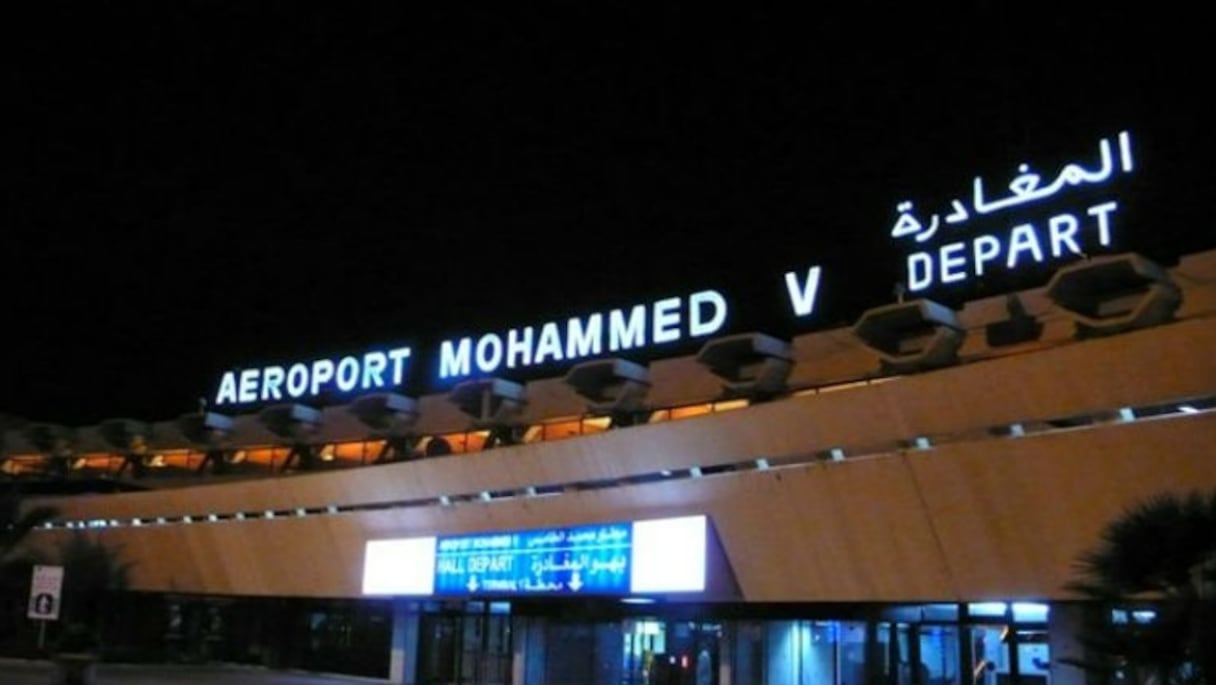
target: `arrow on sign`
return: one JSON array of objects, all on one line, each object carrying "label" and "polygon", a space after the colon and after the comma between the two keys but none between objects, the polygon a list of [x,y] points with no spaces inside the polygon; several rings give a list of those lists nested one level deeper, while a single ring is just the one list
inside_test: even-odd
[{"label": "arrow on sign", "polygon": [[59,603],[64,570],[63,566],[51,566],[35,565],[33,571],[27,616],[32,619],[47,620],[59,620]]}]

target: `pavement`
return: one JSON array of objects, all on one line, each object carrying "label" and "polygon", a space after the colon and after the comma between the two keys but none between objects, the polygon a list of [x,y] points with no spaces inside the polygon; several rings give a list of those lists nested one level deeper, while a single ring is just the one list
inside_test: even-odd
[{"label": "pavement", "polygon": [[[277,671],[255,667],[220,665],[145,665],[101,663],[96,666],[94,685],[332,685],[384,685],[388,680],[293,671]],[[38,660],[0,659],[0,685],[52,685],[55,681],[54,666],[50,661]]]}]

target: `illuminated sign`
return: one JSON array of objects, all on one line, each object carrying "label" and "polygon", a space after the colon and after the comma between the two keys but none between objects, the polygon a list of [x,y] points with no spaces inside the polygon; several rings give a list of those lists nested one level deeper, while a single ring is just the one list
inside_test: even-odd
[{"label": "illuminated sign", "polygon": [[631,526],[626,523],[609,525],[442,538],[437,541],[435,591],[439,594],[460,594],[480,591],[519,594],[579,592],[606,594],[624,594],[629,592],[629,566],[631,542]]},{"label": "illuminated sign", "polygon": [[410,356],[410,348],[403,347],[388,350],[367,352],[362,357],[346,356],[337,360],[321,359],[307,363],[297,363],[285,368],[279,365],[225,372],[216,396],[216,405],[235,404],[315,397],[326,391],[335,389],[341,392],[364,391],[388,387],[398,387],[404,382],[406,361]]},{"label": "illuminated sign", "polygon": [[701,337],[720,331],[726,321],[728,308],[725,298],[715,290],[706,290],[689,295],[686,305],[682,297],[673,297],[635,306],[568,320],[564,327],[555,322],[544,323],[537,332],[531,327],[509,330],[505,337],[495,333],[484,334],[474,343],[471,337],[441,342],[439,378],[465,377],[474,372],[490,374],[502,368],[515,368],[569,360],[639,348],[647,345],[679,342],[684,336]]},{"label": "illuminated sign", "polygon": [[705,590],[707,521],[704,516],[685,517],[548,529],[453,536],[368,541],[366,550],[362,593],[372,595],[458,596],[473,595],[565,595],[574,594],[625,595],[643,593],[701,592]]},{"label": "illuminated sign", "polygon": [[[1040,263],[1068,256],[1084,256],[1089,246],[1109,247],[1112,240],[1112,227],[1119,205],[1115,200],[1105,199],[1033,221],[1015,215],[1015,223],[1003,231],[958,237],[956,228],[948,228],[942,235],[950,241],[934,250],[920,250],[907,256],[906,284],[909,292],[923,291],[935,285],[959,283],[997,269],[1013,271],[1029,263]],[[1040,203],[1082,185],[1101,186],[1110,182],[1117,173],[1130,174],[1135,169],[1130,132],[1123,131],[1117,135],[1118,158],[1116,166],[1114,144],[1106,138],[1099,140],[1096,163],[1088,167],[1078,163],[1066,163],[1049,184],[1026,163],[1019,165],[1018,174],[1007,185],[1008,195],[995,199],[989,198],[982,176],[973,178],[970,204],[954,198],[945,217],[935,212],[926,223],[914,215],[912,201],[902,201],[895,207],[899,215],[890,233],[893,238],[911,238],[917,243],[925,243],[938,235],[939,229],[959,226],[979,217]]]},{"label": "illuminated sign", "polygon": [[[981,175],[971,179],[969,191],[956,196],[926,220],[916,214],[911,199],[896,203],[897,218],[888,235],[910,246],[902,260],[904,290],[915,295],[939,287],[951,287],[991,275],[1031,272],[1030,267],[1111,247],[1126,210],[1115,196],[1116,180],[1136,172],[1132,135],[1124,130],[1112,138],[1100,138],[1092,158],[1084,162],[1067,162],[1047,179],[1023,162],[1002,190],[995,192]],[[430,378],[449,381],[639,350],[708,336],[723,331],[732,313],[727,297],[718,289],[705,290],[566,319],[443,340],[425,361],[436,365]],[[408,346],[354,356],[227,371],[215,396],[217,406],[322,397],[333,393],[401,389],[407,381],[407,362],[414,362]],[[793,317],[802,321],[817,314],[824,272],[818,264],[782,274],[783,296]]]}]

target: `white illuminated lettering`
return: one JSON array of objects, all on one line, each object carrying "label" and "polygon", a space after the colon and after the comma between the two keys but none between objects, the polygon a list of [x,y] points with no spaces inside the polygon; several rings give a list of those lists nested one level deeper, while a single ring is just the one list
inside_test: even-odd
[{"label": "white illuminated lettering", "polygon": [[[1067,254],[1084,255],[1086,233],[1082,232],[1081,220],[1074,214],[1060,213],[1046,219],[1046,228],[1041,236],[1033,223],[1023,223],[1012,227],[1005,242],[992,235],[978,235],[969,242],[963,241],[943,245],[934,252],[919,252],[907,256],[908,290],[914,292],[930,287],[939,279],[941,284],[961,282],[972,276],[982,276],[1003,259],[1005,268],[1013,270],[1029,262],[1042,263],[1048,258],[1059,258]],[[1087,214],[1096,218],[1098,241],[1105,245],[1110,241],[1111,216],[1118,207],[1114,201],[1088,208]]]},{"label": "white illuminated lettering", "polygon": [[980,235],[973,241],[973,254],[975,275],[984,275],[984,264],[999,257],[1001,246],[1000,241],[994,237],[989,235]]},{"label": "white illuminated lettering", "polygon": [[394,386],[400,386],[404,381],[404,376],[405,362],[411,355],[411,349],[407,347],[395,348],[389,351],[388,356],[393,361],[393,373],[392,377]]},{"label": "white illuminated lettering", "polygon": [[928,253],[920,252],[908,256],[907,260],[908,290],[912,292],[924,289],[932,284],[933,266],[933,259]]},{"label": "white illuminated lettering", "polygon": [[558,361],[563,360],[561,340],[557,324],[552,322],[544,324],[541,329],[535,357],[535,364],[541,364],[549,360]]},{"label": "white illuminated lettering", "polygon": [[967,279],[966,269],[965,245],[962,241],[942,246],[939,250],[939,263],[941,282],[946,283],[958,282]]},{"label": "white illuminated lettering", "polygon": [[406,360],[410,357],[410,347],[400,347],[386,352],[372,351],[360,356],[347,355],[337,360],[319,359],[306,363],[295,363],[286,371],[283,366],[274,365],[259,369],[247,369],[224,373],[216,399],[217,404],[251,402],[283,399],[284,393],[293,398],[322,393],[332,382],[341,392],[349,392],[359,387],[366,389],[385,386],[385,373],[391,360],[393,364],[393,380],[398,386],[404,381]]},{"label": "white illuminated lettering", "polygon": [[339,390],[343,392],[348,392],[354,389],[358,383],[360,367],[359,361],[353,357],[347,356],[338,361],[336,372],[336,384]]},{"label": "white illuminated lettering", "polygon": [[441,349],[440,378],[447,378],[455,376],[467,376],[470,372],[471,346],[471,339],[467,337],[460,340],[456,347],[449,341],[442,341]]},{"label": "white illuminated lettering", "polygon": [[815,266],[809,269],[807,275],[805,283],[800,286],[796,272],[790,271],[785,274],[785,281],[791,304],[796,316],[808,316],[813,313],[819,287],[821,272],[821,267]]},{"label": "white illuminated lettering", "polygon": [[[727,315],[727,305],[724,297],[718,292],[714,290],[707,290],[692,294],[689,298],[689,336],[696,337],[712,334],[717,331],[724,325]],[[703,318],[706,307],[712,310],[712,315],[707,321]]]},{"label": "white illuminated lettering", "polygon": [[256,401],[257,396],[257,387],[259,376],[259,370],[255,369],[246,369],[241,372],[239,383],[239,400],[243,403]]},{"label": "white illuminated lettering", "polygon": [[335,367],[333,362],[328,359],[319,359],[312,362],[310,395],[315,395],[319,394],[321,385],[329,381],[333,378]]},{"label": "white illuminated lettering", "polygon": [[946,223],[951,224],[961,223],[969,219],[970,215],[966,208],[959,200],[956,199],[951,202],[952,211],[945,219]]},{"label": "white illuminated lettering", "polygon": [[475,360],[480,371],[486,373],[493,372],[502,363],[503,345],[501,338],[494,334],[485,334],[479,340],[475,348]]},{"label": "white illuminated lettering", "polygon": [[[1090,162],[1070,162],[1063,165],[1054,178],[1045,177],[1024,162],[1017,165],[1016,173],[1006,185],[1007,195],[994,199],[988,197],[984,178],[977,176],[973,178],[970,208],[957,198],[950,201],[950,211],[945,217],[945,224],[957,225],[969,220],[973,212],[980,216],[1015,207],[1036,203],[1083,184],[1100,185],[1107,183],[1118,173],[1129,174],[1136,169],[1130,131],[1120,131],[1117,135],[1117,153],[1111,139],[1103,138],[1098,141],[1096,159]],[[933,212],[927,222],[913,214],[913,202],[905,199],[896,205],[897,219],[890,231],[892,238],[914,237],[917,242],[927,241],[935,235],[939,227],[939,214]],[[1015,263],[1023,249],[1035,254],[1029,241],[1010,247]],[[1072,246],[1077,242],[1061,238],[1061,242],[1053,243],[1053,250]],[[1039,245],[1037,254],[1041,257],[1043,248]],[[1060,229],[1068,228],[1061,223]]]},{"label": "white illuminated lettering", "polygon": [[287,373],[286,384],[287,394],[294,398],[298,398],[304,394],[307,389],[308,383],[308,367],[301,363],[298,363],[291,366]]},{"label": "white illuminated lettering", "polygon": [[1111,201],[1090,208],[1086,211],[1088,215],[1097,217],[1098,221],[1099,241],[1104,247],[1110,245],[1110,232],[1109,215],[1117,209],[1117,202]]},{"label": "white illuminated lettering", "polygon": [[365,354],[363,359],[362,372],[362,379],[360,383],[361,389],[369,389],[375,387],[380,387],[384,385],[384,381],[382,375],[387,366],[387,357],[383,352],[373,351]]},{"label": "white illuminated lettering", "polygon": [[278,400],[282,398],[280,387],[283,383],[286,374],[284,369],[280,366],[272,366],[264,368],[262,382],[262,389],[260,399],[264,401],[270,399]]},{"label": "white illuminated lettering", "polygon": [[609,317],[609,350],[614,351],[630,349],[634,347],[642,347],[645,343],[645,306],[636,304],[631,310],[627,320],[622,310],[611,310]]},{"label": "white illuminated lettering", "polygon": [[653,306],[652,331],[652,342],[657,343],[675,342],[681,338],[679,327],[680,321],[679,308],[682,300],[677,297],[656,301]]},{"label": "white illuminated lettering", "polygon": [[570,318],[567,323],[566,357],[571,359],[600,354],[602,346],[602,315],[597,313],[588,317],[585,326],[579,318]]},{"label": "white illuminated lettering", "polygon": [[1134,163],[1131,148],[1130,132],[1123,131],[1118,134],[1121,156],[1121,167],[1123,172],[1128,173],[1134,171]]},{"label": "white illuminated lettering", "polygon": [[1012,228],[1006,262],[1007,268],[1012,269],[1016,267],[1020,253],[1028,250],[1035,262],[1042,262],[1043,256],[1036,233],[1032,224],[1023,224]]},{"label": "white illuminated lettering", "polygon": [[220,405],[237,402],[236,390],[237,386],[234,372],[229,371],[224,373],[221,379],[220,387],[216,396],[216,404]]},{"label": "white illuminated lettering", "polygon": [[[508,368],[514,368],[518,365],[523,366],[532,365],[532,353],[533,331],[532,327],[525,327],[521,335],[517,328],[508,331],[507,338],[506,364]],[[481,355],[481,348],[479,344],[478,354]]]},{"label": "white illuminated lettering", "polygon": [[1077,219],[1069,214],[1061,214],[1050,218],[1048,222],[1051,245],[1051,252],[1053,256],[1058,257],[1064,254],[1063,248],[1067,245],[1069,253],[1077,255],[1083,254],[1075,239],[1076,234],[1079,227]]},{"label": "white illuminated lettering", "polygon": [[[1004,199],[988,202],[984,200],[983,182],[979,176],[975,178],[973,184],[974,208],[982,214],[1013,206],[1034,202],[1050,196],[1068,186],[1074,186],[1084,183],[1100,184],[1108,180],[1113,172],[1110,141],[1101,138],[1099,145],[1100,167],[1095,170],[1087,169],[1076,163],[1065,164],[1055,180],[1046,185],[1041,185],[1041,176],[1030,169],[1029,165],[1025,163],[1018,165],[1018,175],[1007,185],[1012,195]],[[1125,139],[1121,134],[1120,141],[1124,172],[1129,172],[1131,168],[1130,153],[1130,138]]]},{"label": "white illuminated lettering", "polygon": [[929,228],[924,228],[921,222],[910,213],[913,205],[911,201],[905,201],[898,204],[896,208],[900,215],[892,229],[891,237],[902,237],[908,235],[914,235],[917,242],[924,242],[935,234],[939,225],[939,217],[936,213],[932,216]]}]

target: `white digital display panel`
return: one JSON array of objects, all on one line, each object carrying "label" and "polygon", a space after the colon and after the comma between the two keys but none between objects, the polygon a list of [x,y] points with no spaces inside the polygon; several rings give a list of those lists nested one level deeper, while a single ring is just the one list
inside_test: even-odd
[{"label": "white digital display panel", "polygon": [[366,595],[411,595],[428,596],[434,593],[436,537],[424,537],[369,541],[366,545],[362,591]]},{"label": "white digital display panel", "polygon": [[631,591],[636,594],[667,592],[699,592],[705,590],[706,562],[706,519],[703,515],[686,517],[638,521],[633,524],[633,541]]}]

